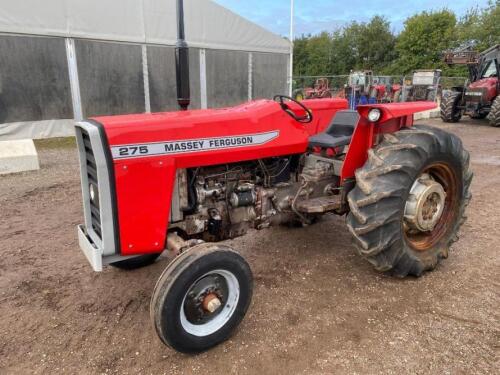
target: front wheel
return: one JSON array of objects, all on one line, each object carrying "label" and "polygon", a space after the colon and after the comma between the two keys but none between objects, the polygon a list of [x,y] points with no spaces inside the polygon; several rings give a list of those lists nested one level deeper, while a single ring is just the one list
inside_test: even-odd
[{"label": "front wheel", "polygon": [[154,290],[150,307],[151,318],[156,331],[162,342],[181,352],[198,352],[206,350],[227,339],[237,327],[245,315],[251,301],[253,287],[252,274],[250,268],[244,259],[230,248],[222,245],[204,243],[195,246],[180,255],[169,264],[159,279]]},{"label": "front wheel", "polygon": [[500,127],[500,96],[497,96],[492,105],[490,111],[488,115],[488,119],[490,123],[491,126],[496,127]]},{"label": "front wheel", "polygon": [[456,240],[459,228],[465,220],[465,210],[471,197],[470,188],[472,173],[469,169],[469,154],[463,147],[459,138],[442,130],[426,126],[416,126],[411,129],[402,130],[392,134],[385,134],[382,142],[369,152],[369,158],[365,165],[356,171],[356,186],[348,195],[350,210],[347,219],[347,224],[353,236],[357,251],[380,271],[390,271],[395,275],[401,277],[409,275],[419,276],[425,271],[434,269],[440,260],[447,257],[450,245]]},{"label": "front wheel", "polygon": [[458,108],[462,97],[462,93],[458,92],[450,92],[447,96],[442,99],[440,106],[440,115],[443,122],[447,122],[452,123],[458,122],[462,116],[462,112],[460,108]]}]

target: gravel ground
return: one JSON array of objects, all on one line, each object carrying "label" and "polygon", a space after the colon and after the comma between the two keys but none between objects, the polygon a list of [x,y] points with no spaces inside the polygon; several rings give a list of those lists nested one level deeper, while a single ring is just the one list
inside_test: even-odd
[{"label": "gravel ground", "polygon": [[498,188],[500,184],[500,129],[491,128],[481,121],[464,121],[459,124],[445,125],[435,119],[425,121],[460,135],[471,154],[473,172],[473,197],[459,241],[453,246],[449,257],[436,270],[420,278],[394,279],[377,273],[356,254],[341,217],[329,217],[314,225],[303,229],[275,228],[252,232],[245,237],[227,242],[248,258],[255,277],[254,298],[248,314],[236,333],[230,340],[207,352],[196,356],[180,354],[162,345],[154,332],[149,319],[149,298],[155,282],[168,262],[164,257],[150,267],[128,272],[110,268],[95,274],[78,248],[75,227],[82,219],[81,197],[76,152],[71,142],[61,146],[54,142],[39,142],[41,171],[0,177],[0,374],[50,373],[191,374],[233,373],[238,374],[345,374],[498,374],[500,331],[499,275],[500,211],[498,207]]}]

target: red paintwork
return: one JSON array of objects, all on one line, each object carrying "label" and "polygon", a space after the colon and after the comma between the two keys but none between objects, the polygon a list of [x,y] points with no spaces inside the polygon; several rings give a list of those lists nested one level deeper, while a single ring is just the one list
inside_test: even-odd
[{"label": "red paintwork", "polygon": [[[276,101],[262,100],[227,109],[198,110],[178,112],[100,117],[94,119],[104,125],[110,146],[127,144],[144,143],[258,133],[274,130],[280,130],[280,136],[265,145],[173,155],[151,156],[144,158],[114,160],[121,250],[121,255],[156,252],[164,249],[174,177],[176,169],[237,162],[282,155],[297,154],[306,152],[309,136],[325,129],[336,111],[347,108],[347,101],[339,99],[303,100],[304,105],[312,110],[314,119],[312,123],[304,125],[297,122],[284,112]],[[300,114],[299,106],[290,104],[291,108]]]},{"label": "red paintwork", "polygon": [[[103,125],[111,146],[248,134],[279,130],[280,136],[266,144],[255,146],[171,155],[162,155],[114,160],[119,225],[120,251],[122,255],[153,253],[164,250],[174,181],[177,168],[188,168],[237,162],[275,156],[303,153],[307,151],[309,136],[324,130],[338,110],[347,108],[347,101],[343,99],[323,99],[319,100],[306,100],[301,102],[312,110],[315,120],[310,124],[304,125],[297,122],[285,113],[275,101],[261,100],[227,109],[198,110],[166,113],[100,117],[94,119]],[[355,131],[342,171],[342,179],[354,177],[354,171],[364,164],[368,150],[373,145],[374,135],[388,129],[394,131],[403,126],[412,126],[412,113],[435,107],[434,103],[419,102],[360,106],[361,120]],[[383,113],[381,121],[376,124],[368,123],[366,116],[370,108],[380,108]],[[301,111],[295,104],[289,104],[299,115]]]},{"label": "red paintwork", "polygon": [[498,94],[497,87],[498,89],[498,78],[496,77],[491,77],[489,78],[484,78],[474,82],[470,84],[468,88],[472,89],[485,88],[486,88],[486,100],[491,101],[495,100],[494,99]]},{"label": "red paintwork", "polygon": [[[354,178],[356,170],[362,166],[366,162],[369,149],[373,147],[376,139],[376,135],[391,132],[397,131],[404,127],[411,127],[413,124],[413,114],[419,112],[433,109],[437,107],[436,102],[408,102],[383,104],[361,105],[356,108],[360,114],[360,120],[354,132],[341,172],[341,179]],[[378,108],[381,112],[381,117],[378,122],[374,123],[369,121],[367,115],[372,108]]]}]

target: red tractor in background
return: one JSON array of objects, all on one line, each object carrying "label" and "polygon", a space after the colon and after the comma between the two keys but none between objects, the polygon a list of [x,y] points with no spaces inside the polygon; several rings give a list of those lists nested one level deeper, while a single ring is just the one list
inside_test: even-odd
[{"label": "red tractor in background", "polygon": [[471,118],[478,119],[488,118],[491,125],[496,127],[500,127],[500,84],[499,80],[500,70],[500,45],[496,45],[486,50],[479,54],[468,48],[464,50],[454,51],[445,54],[444,61],[449,65],[467,65],[469,72],[469,83],[464,86],[453,87],[450,92],[444,93],[441,103],[441,117],[444,122],[458,122],[463,114],[468,114]]},{"label": "red tractor in background", "polygon": [[[345,99],[296,100],[280,94],[272,100],[260,100],[227,109],[187,110],[190,102],[189,75],[189,52],[184,39],[183,22],[179,21],[176,52],[177,96],[181,111],[175,112],[99,117],[76,123],[85,224],[78,226],[79,245],[95,271],[102,271],[104,265],[131,269],[151,264],[165,251],[172,259],[160,276],[152,294],[150,313],[154,328],[162,342],[182,352],[203,351],[227,339],[243,319],[251,302],[253,286],[252,272],[244,258],[229,246],[217,242],[243,235],[250,229],[261,229],[280,224],[311,225],[327,214],[345,215],[347,228],[352,235],[357,251],[379,271],[402,277],[409,275],[419,276],[432,269],[447,256],[450,245],[456,240],[470,197],[471,172],[469,168],[469,156],[458,137],[433,127],[413,125],[413,113],[436,107],[430,102],[359,105],[357,111],[349,110]],[[182,1],[178,1],[178,16],[182,19]]]},{"label": "red tractor in background", "polygon": [[374,76],[374,88],[377,93],[377,103],[386,103],[397,102],[401,101],[401,94],[402,86],[400,82],[394,82],[393,77],[387,76]]},{"label": "red tractor in background", "polygon": [[318,78],[315,83],[313,87],[305,88],[296,90],[293,96],[296,100],[300,101],[306,99],[332,98],[332,95],[329,84],[329,80],[326,78]]}]

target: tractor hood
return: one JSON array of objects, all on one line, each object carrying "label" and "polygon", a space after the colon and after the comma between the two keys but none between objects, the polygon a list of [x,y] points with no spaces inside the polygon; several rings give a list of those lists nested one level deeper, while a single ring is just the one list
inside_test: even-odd
[{"label": "tractor hood", "polygon": [[466,97],[477,97],[477,99],[481,98],[482,101],[487,102],[492,101],[496,96],[497,92],[498,78],[496,77],[492,77],[488,78],[484,78],[474,82],[470,84],[466,91]]}]

